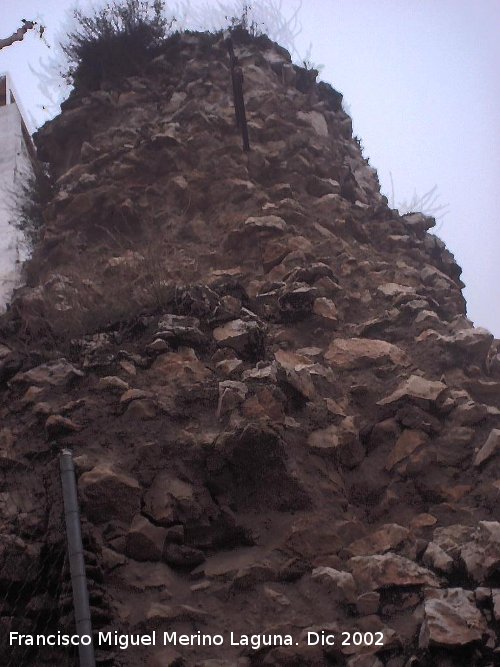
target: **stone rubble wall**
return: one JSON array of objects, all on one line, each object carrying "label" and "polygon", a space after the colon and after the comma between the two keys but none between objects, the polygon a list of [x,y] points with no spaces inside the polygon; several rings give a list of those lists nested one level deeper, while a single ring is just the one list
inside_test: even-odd
[{"label": "stone rubble wall", "polygon": [[[419,213],[400,217],[380,194],[376,173],[362,156],[338,93],[291,63],[287,52],[268,41],[248,39],[235,45],[242,64],[251,153],[244,153],[234,120],[227,55],[222,40],[197,34],[181,36],[143,72],[112,89],[71,95],[60,116],[44,126],[37,137],[38,152],[57,179],[56,195],[45,210],[46,229],[27,271],[29,286],[20,291],[1,325],[5,340],[0,348],[2,391],[1,469],[2,475],[0,586],[9,585],[1,570],[16,553],[36,563],[46,545],[63,544],[50,484],[43,486],[61,446],[73,448],[77,467],[95,627],[132,633],[159,630],[293,634],[299,645],[252,650],[241,646],[155,648],[99,653],[99,662],[120,665],[239,665],[345,665],[349,667],[493,665],[499,654],[500,588],[499,454],[500,450],[500,355],[492,334],[467,320],[459,268],[441,240],[429,232],[435,221]],[[91,312],[105,304],[111,316],[105,326],[83,329],[67,348],[57,335],[48,354],[40,320],[49,302],[55,319],[92,323]],[[319,631],[383,632],[384,647],[309,646],[300,638]],[[156,306],[113,321],[115,300],[139,305],[154,285],[162,294]],[[28,489],[37,502],[23,508],[15,489]],[[36,600],[42,609],[56,603],[48,592]],[[22,613],[12,607],[11,618],[27,625]],[[71,628],[70,612],[62,620]]]}]

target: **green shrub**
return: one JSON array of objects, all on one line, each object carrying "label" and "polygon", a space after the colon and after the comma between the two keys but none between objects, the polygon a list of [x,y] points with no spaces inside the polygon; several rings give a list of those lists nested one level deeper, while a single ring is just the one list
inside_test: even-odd
[{"label": "green shrub", "polygon": [[161,43],[170,33],[175,19],[169,19],[165,16],[163,0],[115,0],[100,9],[94,9],[92,15],[86,15],[79,9],[74,10],[74,17],[77,22],[77,28],[67,36],[67,42],[60,45],[68,60],[69,66],[65,75],[67,81],[79,88],[94,90],[100,88],[103,82],[108,82],[140,73],[145,65],[154,55]]}]

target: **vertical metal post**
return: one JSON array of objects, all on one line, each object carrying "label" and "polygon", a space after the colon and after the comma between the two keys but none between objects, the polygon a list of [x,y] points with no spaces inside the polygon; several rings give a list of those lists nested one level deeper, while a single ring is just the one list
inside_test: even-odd
[{"label": "vertical metal post", "polygon": [[250,150],[248,130],[243,91],[243,82],[244,78],[243,71],[235,54],[231,37],[228,34],[225,39],[226,46],[230,57],[231,74],[233,93],[233,98],[235,111],[236,125],[240,128],[242,133],[243,148],[246,152]]},{"label": "vertical metal post", "polygon": [[[73,459],[71,450],[63,449],[60,456],[60,468],[64,507],[69,561],[73,595],[76,631],[80,638],[84,635],[92,637],[92,633],[89,598],[88,594],[80,522],[80,517]],[[83,645],[79,643],[79,655],[80,667],[95,667],[95,660],[93,642],[88,645]]]}]

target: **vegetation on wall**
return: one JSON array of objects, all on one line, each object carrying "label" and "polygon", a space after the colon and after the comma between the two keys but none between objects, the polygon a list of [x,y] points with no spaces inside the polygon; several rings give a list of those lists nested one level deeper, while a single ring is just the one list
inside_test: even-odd
[{"label": "vegetation on wall", "polygon": [[68,62],[68,66],[64,75],[68,82],[76,86],[91,89],[99,88],[103,81],[112,81],[118,78],[134,75],[151,59],[162,42],[171,32],[175,19],[166,17],[164,0],[116,0],[88,14],[78,9],[74,10],[76,26],[61,46]]},{"label": "vegetation on wall", "polygon": [[52,197],[54,186],[47,167],[41,163],[32,161],[32,169],[24,171],[14,189],[10,192],[11,214],[10,224],[23,233],[25,245],[30,254],[38,241],[45,222],[43,213],[44,209]]}]

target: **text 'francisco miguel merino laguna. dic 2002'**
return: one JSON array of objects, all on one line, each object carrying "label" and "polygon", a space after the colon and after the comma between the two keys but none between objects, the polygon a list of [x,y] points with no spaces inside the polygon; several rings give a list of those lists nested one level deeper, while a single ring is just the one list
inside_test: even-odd
[{"label": "text 'francisco miguel merino laguna. dic 2002'", "polygon": [[[107,632],[98,632],[95,638],[97,646],[113,646],[125,650],[131,646],[155,646],[159,644],[166,646],[221,646],[227,643],[232,646],[248,646],[255,650],[259,650],[262,646],[290,646],[300,644],[289,634],[238,634],[231,632],[226,639],[223,634],[203,634],[199,632],[192,634],[179,634],[175,631],[159,633],[155,631],[148,634],[123,634],[109,631]],[[21,634],[17,632],[10,632],[9,640],[10,646],[69,646],[90,645],[93,638],[89,635],[71,635],[58,632],[54,634],[42,635]],[[383,645],[383,633],[352,633],[343,632],[338,636],[324,631],[318,632],[308,631],[303,639],[307,645],[332,646],[338,641],[345,645],[346,641],[353,644],[367,643],[373,645]],[[362,641],[358,642],[356,635],[362,636]]]}]

